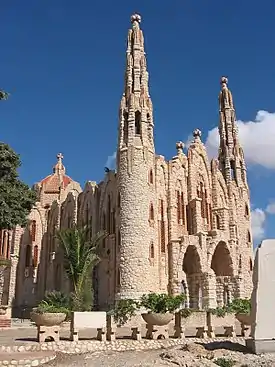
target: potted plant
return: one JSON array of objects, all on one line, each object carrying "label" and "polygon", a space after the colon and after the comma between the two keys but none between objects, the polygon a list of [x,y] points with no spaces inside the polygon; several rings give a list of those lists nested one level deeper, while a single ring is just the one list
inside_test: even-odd
[{"label": "potted plant", "polygon": [[152,325],[162,326],[166,325],[173,319],[175,311],[180,308],[185,299],[185,295],[181,294],[181,295],[174,296],[163,294],[150,293],[150,294],[142,296],[141,301],[139,305],[149,311],[146,313],[142,313],[142,317],[147,324]]},{"label": "potted plant", "polygon": [[69,297],[61,292],[54,291],[46,293],[45,298],[40,302],[36,308],[34,308],[30,315],[33,322],[38,326],[56,326],[61,324],[66,318],[70,313],[70,301]]},{"label": "potted plant", "polygon": [[241,324],[246,325],[251,325],[251,301],[248,299],[234,299],[230,305],[232,312],[234,312],[237,319]]}]

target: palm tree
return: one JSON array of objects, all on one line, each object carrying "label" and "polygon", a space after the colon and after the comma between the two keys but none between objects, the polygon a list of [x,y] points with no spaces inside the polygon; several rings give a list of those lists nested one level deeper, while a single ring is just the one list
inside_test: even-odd
[{"label": "palm tree", "polygon": [[91,310],[93,298],[92,283],[91,275],[93,268],[101,261],[100,250],[100,246],[102,242],[107,236],[107,232],[99,232],[94,236],[90,237],[91,229],[89,226],[80,227],[74,224],[72,228],[62,229],[57,232],[57,238],[59,244],[63,250],[64,262],[64,267],[72,286],[72,308],[76,311],[86,311]]},{"label": "palm tree", "polygon": [[6,92],[2,90],[0,90],[0,100],[7,100],[9,96],[9,93]]}]

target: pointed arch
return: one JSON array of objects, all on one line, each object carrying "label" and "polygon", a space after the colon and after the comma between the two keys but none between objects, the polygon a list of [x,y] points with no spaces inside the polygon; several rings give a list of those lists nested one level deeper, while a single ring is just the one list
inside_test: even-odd
[{"label": "pointed arch", "polygon": [[135,135],[141,135],[141,115],[140,111],[136,111],[135,114]]},{"label": "pointed arch", "polygon": [[153,203],[150,204],[149,215],[149,219],[152,221],[154,221],[154,208]]},{"label": "pointed arch", "polygon": [[219,242],[215,249],[214,253],[212,257],[211,266],[211,268],[217,276],[233,276],[233,262],[229,251],[227,246],[225,242],[221,241],[222,242]]}]

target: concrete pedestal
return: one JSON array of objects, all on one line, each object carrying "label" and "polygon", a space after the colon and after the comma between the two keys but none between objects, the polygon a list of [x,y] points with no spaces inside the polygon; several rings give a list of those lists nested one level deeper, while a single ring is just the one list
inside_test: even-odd
[{"label": "concrete pedestal", "polygon": [[271,340],[263,340],[247,339],[246,342],[246,347],[251,351],[256,354],[273,353],[275,353],[275,340],[269,339]]}]

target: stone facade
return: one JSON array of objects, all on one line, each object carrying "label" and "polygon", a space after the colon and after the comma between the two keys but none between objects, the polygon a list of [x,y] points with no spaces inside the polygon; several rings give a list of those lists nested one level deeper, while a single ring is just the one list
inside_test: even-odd
[{"label": "stone facade", "polygon": [[201,140],[201,132],[197,128],[194,132],[194,138],[186,152],[182,141],[176,144],[176,154],[170,161],[155,153],[153,107],[149,92],[147,64],[144,49],[144,40],[140,25],[140,16],[136,14],[131,17],[132,27],[128,33],[124,92],[120,104],[116,171],[107,170],[104,180],[98,184],[92,181],[86,182],[83,192],[79,184],[66,175],[60,153],[53,173],[36,185],[39,196],[39,200],[30,215],[30,225],[27,229],[16,228],[12,236],[13,242],[11,254],[19,254],[11,268],[10,293],[16,307],[33,306],[44,294],[46,290],[70,290],[63,270],[62,255],[58,250],[55,237],[56,229],[69,227],[74,223],[91,225],[93,234],[102,229],[107,230],[109,234],[103,245],[104,258],[93,273],[95,301],[99,309],[106,309],[120,298],[138,298],[144,293],[153,292],[186,293],[188,306],[198,308],[222,306],[233,298],[250,296],[252,281],[253,250],[251,228],[249,188],[247,182],[244,154],[239,142],[233,99],[226,78],[222,78],[219,99],[219,123],[220,145],[217,159],[209,161],[205,147]]}]

